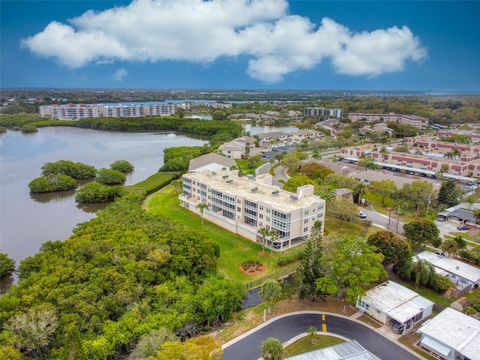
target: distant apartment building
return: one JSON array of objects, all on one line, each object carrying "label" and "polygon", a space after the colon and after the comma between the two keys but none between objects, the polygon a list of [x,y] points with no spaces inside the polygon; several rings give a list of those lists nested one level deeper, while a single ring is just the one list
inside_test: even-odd
[{"label": "distant apartment building", "polygon": [[467,159],[473,155],[474,157],[478,157],[480,153],[480,145],[462,144],[450,142],[443,141],[439,141],[433,138],[429,137],[414,137],[412,138],[407,138],[406,141],[408,145],[420,148],[423,152],[423,150],[441,153],[443,154],[450,151],[455,150],[462,152],[461,158]]},{"label": "distant apartment building", "polygon": [[442,171],[446,177],[452,176],[453,178],[466,177],[480,177],[480,160],[475,157],[471,157],[464,161],[437,157],[392,151],[382,151],[373,144],[367,144],[359,146],[346,148],[342,149],[342,154],[347,160],[356,161],[360,157],[370,157],[374,159],[377,165],[390,170],[403,171],[410,171],[426,175],[433,176]]},{"label": "distant apartment building", "polygon": [[177,107],[185,108],[185,104],[157,103],[159,104],[120,104],[116,105],[102,104],[87,104],[43,105],[39,107],[39,113],[41,117],[50,117],[51,119],[66,120],[76,120],[84,118],[109,117],[132,117],[155,116],[167,116],[175,114]]},{"label": "distant apartment building", "polygon": [[257,242],[262,242],[262,237],[259,233],[259,229],[266,228],[277,231],[278,238],[268,238],[267,246],[275,250],[284,250],[302,243],[308,238],[315,222],[320,221],[324,224],[325,216],[325,201],[314,194],[314,189],[312,185],[306,185],[298,188],[296,193],[287,192],[272,185],[272,178],[271,174],[259,175],[255,177],[240,177],[236,171],[203,171],[205,172],[189,173],[183,175],[183,192],[179,197],[181,206],[200,215],[201,213],[197,206],[201,203],[208,205],[203,211],[204,218],[232,232]]},{"label": "distant apartment building", "polygon": [[244,136],[223,144],[219,148],[220,153],[228,158],[235,159],[240,159],[258,155],[264,152],[270,151],[272,147],[267,144],[262,144],[258,147],[255,146],[256,140],[254,137]]},{"label": "distant apartment building", "polygon": [[276,142],[282,145],[290,145],[298,143],[305,139],[311,139],[320,138],[324,136],[323,134],[317,131],[313,130],[306,129],[302,129],[294,132],[289,132],[277,131],[259,134],[257,135],[262,143],[269,142]]},{"label": "distant apartment building", "polygon": [[362,113],[352,112],[348,114],[348,118],[353,122],[362,120],[366,120],[368,122],[379,121],[390,122],[394,122],[400,124],[410,125],[420,129],[424,129],[427,128],[429,119],[414,115],[410,115],[391,113]]},{"label": "distant apartment building", "polygon": [[326,117],[341,118],[343,114],[343,109],[339,108],[335,108],[313,107],[307,107],[305,108],[304,109],[304,116],[309,117]]},{"label": "distant apartment building", "polygon": [[469,136],[472,140],[474,143],[480,142],[480,133],[475,132],[470,130],[439,130],[437,135],[447,137],[457,135],[464,135]]}]

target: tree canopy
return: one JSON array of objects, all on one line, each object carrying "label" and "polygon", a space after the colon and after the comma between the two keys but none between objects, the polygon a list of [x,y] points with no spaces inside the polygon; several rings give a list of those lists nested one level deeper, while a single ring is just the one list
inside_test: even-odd
[{"label": "tree canopy", "polygon": [[413,247],[419,249],[423,244],[429,243],[435,246],[439,246],[439,231],[437,227],[433,221],[427,219],[419,218],[403,225],[405,236],[411,243]]},{"label": "tree canopy", "polygon": [[137,202],[124,198],[99,212],[97,217],[76,227],[72,236],[64,242],[44,242],[39,253],[22,261],[19,270],[19,283],[11,288],[9,293],[0,298],[0,347],[13,347],[32,358],[60,358],[67,353],[84,354],[87,359],[102,359],[122,357],[134,348],[143,336],[155,330],[164,329],[174,333],[181,339],[188,338],[218,322],[228,320],[234,310],[240,306],[244,291],[241,285],[226,280],[216,275],[216,264],[219,253],[218,246],[201,235],[156,215],[149,214],[143,211]]},{"label": "tree canopy", "polygon": [[95,177],[96,173],[96,169],[92,166],[87,165],[80,162],[75,162],[67,160],[60,160],[60,161],[49,163],[44,164],[42,167],[42,172],[44,176],[51,174],[61,174],[69,176],[75,179],[84,180],[91,179]]},{"label": "tree canopy", "polygon": [[34,179],[28,184],[29,188],[32,193],[44,193],[49,192],[64,191],[74,189],[77,185],[77,181],[71,177],[67,175],[59,174],[50,174],[48,175],[39,177]]}]

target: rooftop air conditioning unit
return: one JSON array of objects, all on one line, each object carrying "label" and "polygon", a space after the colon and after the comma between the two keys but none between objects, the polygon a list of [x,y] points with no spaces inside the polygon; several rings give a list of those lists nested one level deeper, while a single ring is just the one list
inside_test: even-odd
[{"label": "rooftop air conditioning unit", "polygon": [[272,191],[272,195],[276,195],[275,196],[279,195],[279,190],[274,190],[276,191]]},{"label": "rooftop air conditioning unit", "polygon": [[231,179],[229,180],[227,180],[226,183],[229,184],[233,183],[233,180]]},{"label": "rooftop air conditioning unit", "polygon": [[255,187],[251,189],[251,193],[252,191],[253,193],[258,191],[258,187]]},{"label": "rooftop air conditioning unit", "polygon": [[290,195],[290,199],[293,200],[299,200],[299,197],[296,195]]},{"label": "rooftop air conditioning unit", "polygon": [[226,179],[230,176],[228,175],[223,175],[222,178],[224,179]]}]

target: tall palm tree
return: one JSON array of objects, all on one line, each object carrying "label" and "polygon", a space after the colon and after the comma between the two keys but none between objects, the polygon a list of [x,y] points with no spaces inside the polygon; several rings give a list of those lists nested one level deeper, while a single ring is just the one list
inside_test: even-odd
[{"label": "tall palm tree", "polygon": [[204,221],[204,210],[209,207],[208,206],[207,204],[202,202],[203,203],[200,203],[195,207],[200,210],[201,214],[201,222],[203,225]]},{"label": "tall palm tree", "polygon": [[408,270],[410,278],[414,278],[416,288],[419,288],[420,285],[427,286],[431,285],[434,279],[435,271],[432,265],[425,260],[421,260],[417,258],[417,260],[413,262]]},{"label": "tall palm tree", "polygon": [[272,242],[272,246],[273,246],[273,242],[278,240],[279,236],[279,235],[278,231],[277,231],[273,229],[271,231],[270,229],[270,234],[269,234],[271,242]]},{"label": "tall palm tree", "polygon": [[360,203],[361,200],[363,195],[366,191],[367,189],[367,185],[362,182],[358,182],[355,186],[353,190],[353,194],[357,200],[357,203]]},{"label": "tall palm tree", "polygon": [[262,251],[265,252],[265,246],[267,237],[270,236],[271,232],[267,227],[263,227],[259,229],[258,232],[259,235],[262,236]]}]

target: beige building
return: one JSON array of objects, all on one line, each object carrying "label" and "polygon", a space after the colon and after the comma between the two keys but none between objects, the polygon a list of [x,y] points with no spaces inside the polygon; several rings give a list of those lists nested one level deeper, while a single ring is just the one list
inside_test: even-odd
[{"label": "beige building", "polygon": [[248,136],[244,136],[223,144],[219,148],[219,152],[228,158],[235,159],[240,159],[258,155],[264,152],[270,151],[271,148],[265,144],[259,147],[256,147],[255,144],[256,139]]},{"label": "beige building", "polygon": [[391,122],[395,122],[399,124],[404,124],[413,126],[420,129],[424,129],[427,128],[429,119],[415,115],[410,115],[391,113],[360,113],[352,112],[348,114],[348,118],[353,122],[362,120],[366,120],[368,122],[378,121]]},{"label": "beige building", "polygon": [[207,205],[203,212],[204,218],[232,232],[257,242],[261,242],[262,238],[258,231],[262,228],[268,228],[276,231],[279,237],[275,239],[268,239],[267,246],[272,249],[281,251],[303,243],[308,237],[315,222],[320,221],[324,224],[325,216],[325,201],[314,194],[314,189],[312,185],[306,185],[298,188],[296,193],[287,192],[272,185],[272,178],[271,174],[259,175],[255,177],[239,177],[237,171],[203,171],[205,172],[189,173],[183,175],[183,192],[179,197],[181,206],[198,214],[202,214],[197,206],[202,203]]}]

